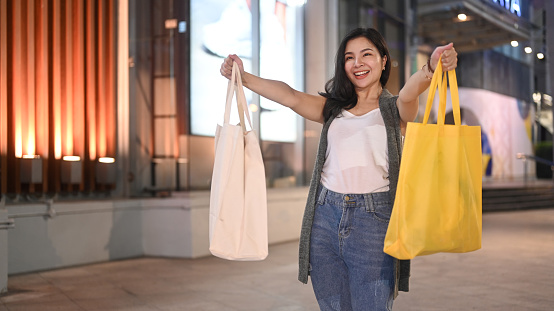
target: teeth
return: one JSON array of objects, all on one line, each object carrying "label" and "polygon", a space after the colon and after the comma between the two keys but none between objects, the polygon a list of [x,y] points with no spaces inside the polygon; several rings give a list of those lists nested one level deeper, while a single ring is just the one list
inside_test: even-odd
[{"label": "teeth", "polygon": [[360,72],[354,73],[356,76],[360,76],[368,73],[370,71],[362,71],[364,72]]}]

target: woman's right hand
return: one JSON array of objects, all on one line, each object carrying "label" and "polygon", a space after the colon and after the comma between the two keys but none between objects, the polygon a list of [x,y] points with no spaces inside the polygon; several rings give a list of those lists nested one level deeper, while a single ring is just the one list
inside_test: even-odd
[{"label": "woman's right hand", "polygon": [[236,62],[239,68],[241,76],[242,77],[244,73],[244,67],[242,61],[237,55],[233,54],[232,54],[225,58],[225,59],[221,66],[220,72],[222,76],[227,77],[225,78],[229,79],[231,78],[232,72],[233,62]]},{"label": "woman's right hand", "polygon": [[305,118],[316,122],[323,123],[323,109],[326,99],[319,95],[311,95],[301,92],[295,90],[285,83],[281,81],[264,79],[244,71],[243,62],[237,55],[231,53],[223,62],[220,69],[220,74],[230,80],[232,75],[233,62],[237,63],[241,76],[243,86],[260,95],[268,99],[290,108],[301,116]]}]

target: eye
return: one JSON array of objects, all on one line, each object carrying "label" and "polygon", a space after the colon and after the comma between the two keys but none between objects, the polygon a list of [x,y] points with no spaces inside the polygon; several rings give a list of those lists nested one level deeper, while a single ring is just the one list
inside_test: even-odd
[{"label": "eye", "polygon": [[366,52],[363,56],[371,56],[372,54],[370,52]]},{"label": "eye", "polygon": [[351,56],[346,56],[345,58],[345,62],[346,61],[353,59],[353,57]]}]

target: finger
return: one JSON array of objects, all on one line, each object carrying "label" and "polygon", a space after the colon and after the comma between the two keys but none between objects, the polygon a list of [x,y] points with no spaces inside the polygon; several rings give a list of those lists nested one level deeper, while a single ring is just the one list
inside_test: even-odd
[{"label": "finger", "polygon": [[233,61],[239,63],[237,62],[241,61],[239,57],[235,54],[231,54],[230,53],[229,58],[232,63]]},{"label": "finger", "polygon": [[453,49],[453,44],[452,42],[448,44],[443,46],[440,46],[436,49],[439,49],[441,53],[449,50]]},{"label": "finger", "polygon": [[431,56],[431,69],[435,69],[440,58],[442,60],[441,62],[444,69],[445,59],[446,58],[448,58],[448,54],[452,52],[450,51],[453,50],[453,43],[449,43],[449,44],[441,46],[436,47]]},{"label": "finger", "polygon": [[457,59],[453,58],[455,59],[450,59],[446,61],[443,61],[443,71],[449,71],[454,69],[457,68]]},{"label": "finger", "polygon": [[224,65],[226,66],[224,67],[228,69],[232,68],[232,65],[233,61],[231,57],[232,56],[228,56],[225,60]]},{"label": "finger", "polygon": [[449,44],[442,46],[437,47],[434,52],[433,54],[437,53],[437,57],[447,55],[452,52],[455,51],[453,45],[453,43],[449,43]]},{"label": "finger", "polygon": [[242,60],[235,54],[231,54],[233,55],[229,55],[229,57],[231,60],[231,68],[232,66],[232,62],[236,62],[242,74],[243,71],[244,73],[244,69]]},{"label": "finger", "polygon": [[457,57],[457,53],[454,48],[446,50],[441,54],[443,55],[443,59],[451,60],[452,59],[456,59]]},{"label": "finger", "polygon": [[451,47],[444,51],[442,55],[441,61],[443,66],[444,71],[452,70],[456,68],[457,66],[457,53],[453,47],[452,45]]},{"label": "finger", "polygon": [[232,62],[233,62],[230,57],[227,57],[222,64],[220,70],[221,75],[227,78],[230,78],[232,73]]}]

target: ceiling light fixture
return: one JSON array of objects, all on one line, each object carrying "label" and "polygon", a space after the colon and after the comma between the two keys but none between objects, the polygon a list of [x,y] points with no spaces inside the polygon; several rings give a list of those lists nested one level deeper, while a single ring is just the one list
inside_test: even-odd
[{"label": "ceiling light fixture", "polygon": [[529,54],[532,53],[532,48],[530,47],[525,47],[524,49],[525,53]]}]

